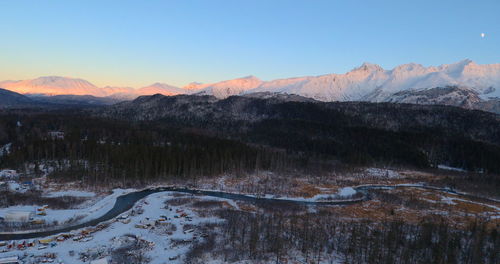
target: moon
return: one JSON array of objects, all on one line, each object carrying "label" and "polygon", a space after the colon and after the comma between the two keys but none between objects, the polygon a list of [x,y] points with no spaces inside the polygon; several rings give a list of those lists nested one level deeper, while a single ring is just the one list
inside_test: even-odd
[{"label": "moon", "polygon": [[480,34],[482,39],[483,38],[485,37],[485,33],[482,33]]}]

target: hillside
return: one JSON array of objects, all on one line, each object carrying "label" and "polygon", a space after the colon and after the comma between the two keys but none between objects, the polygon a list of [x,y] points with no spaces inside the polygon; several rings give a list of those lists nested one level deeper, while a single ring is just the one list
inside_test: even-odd
[{"label": "hillside", "polygon": [[427,167],[442,164],[474,170],[490,170],[500,172],[500,168],[496,161],[500,158],[500,119],[498,115],[484,112],[444,106],[357,102],[302,102],[281,100],[274,98],[265,99],[235,96],[220,100],[212,96],[194,96],[182,95],[169,97],[157,95],[141,97],[133,101],[121,103],[93,113],[109,118],[153,123],[184,128],[195,129],[199,132],[224,138],[238,139],[249,143],[266,145],[299,153],[307,152],[322,158],[335,158],[350,163],[369,164],[373,163],[396,164]]},{"label": "hillside", "polygon": [[3,89],[0,88],[0,108],[14,107],[27,106],[34,104],[33,100],[23,95]]}]

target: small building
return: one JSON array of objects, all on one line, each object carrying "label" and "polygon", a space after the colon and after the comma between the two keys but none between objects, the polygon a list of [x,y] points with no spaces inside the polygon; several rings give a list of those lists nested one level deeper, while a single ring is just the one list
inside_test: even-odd
[{"label": "small building", "polygon": [[39,242],[41,244],[47,245],[48,244],[54,241],[53,240],[52,238],[48,238],[46,239],[40,239]]},{"label": "small building", "polygon": [[65,135],[64,132],[60,131],[50,131],[49,133],[48,131],[48,136],[52,139],[54,140],[59,139],[63,140]]},{"label": "small building", "polygon": [[4,257],[0,258],[0,264],[16,264],[21,263],[18,256],[13,256],[11,257]]},{"label": "small building", "polygon": [[9,222],[13,223],[20,222],[27,222],[31,220],[34,214],[32,213],[34,212],[24,211],[9,211],[3,216],[5,222]]}]

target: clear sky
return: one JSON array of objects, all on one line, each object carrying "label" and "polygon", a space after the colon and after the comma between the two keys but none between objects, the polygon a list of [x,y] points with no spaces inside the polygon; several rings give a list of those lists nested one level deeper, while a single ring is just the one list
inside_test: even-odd
[{"label": "clear sky", "polygon": [[[414,62],[429,66],[455,62],[467,58],[481,64],[500,63],[500,0],[419,0],[367,1],[269,0],[257,1],[232,0],[126,1],[103,1],[0,0],[0,80],[13,79],[26,79],[50,75],[57,75],[83,78],[99,86],[111,85],[141,87],[157,81],[182,86],[192,81],[211,82],[251,75],[266,80],[299,76],[346,72],[366,61],[378,64],[389,69],[399,64]],[[481,38],[483,31],[487,36]]]}]

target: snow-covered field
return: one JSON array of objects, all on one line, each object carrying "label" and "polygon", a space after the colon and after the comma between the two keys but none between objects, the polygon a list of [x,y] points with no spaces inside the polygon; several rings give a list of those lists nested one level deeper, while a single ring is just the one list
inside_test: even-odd
[{"label": "snow-covered field", "polygon": [[[29,247],[24,250],[10,250],[0,253],[0,257],[17,256],[24,257],[24,263],[37,263],[37,257],[49,253],[56,253],[56,263],[87,263],[93,259],[81,260],[79,253],[85,253],[91,256],[110,259],[112,251],[125,245],[132,235],[148,243],[148,247],[143,249],[144,256],[150,259],[151,263],[182,263],[183,256],[190,248],[192,241],[198,239],[203,239],[195,226],[204,223],[221,221],[216,218],[205,218],[199,217],[190,209],[179,206],[171,206],[164,202],[176,197],[170,192],[160,192],[149,196],[140,201],[132,210],[136,212],[144,211],[140,214],[136,213],[132,216],[131,211],[122,214],[121,220],[111,220],[109,226],[90,235],[86,238],[76,241],[70,238],[45,247],[39,244],[33,247]],[[126,192],[123,190],[115,190],[114,194],[109,196],[105,199],[109,201],[114,199],[116,194]],[[155,224],[155,220],[162,220],[162,225]],[[189,224],[189,230],[183,227]],[[24,241],[15,241],[19,244]]]},{"label": "snow-covered field", "polygon": [[[46,215],[44,216],[35,216],[35,219],[42,219],[49,224],[57,221],[60,226],[72,219],[75,220],[70,224],[75,224],[85,222],[100,217],[110,210],[114,206],[117,197],[135,190],[133,189],[114,189],[113,193],[98,200],[90,206],[80,209],[56,210],[49,208],[45,209]],[[5,208],[0,208],[0,216],[2,216],[9,212],[16,211],[20,211],[31,212],[36,215],[37,210],[40,206],[28,205],[23,206],[13,206]],[[84,197],[89,197],[93,193],[78,191],[67,191],[63,192],[57,192],[53,194],[53,197],[61,196],[61,194],[67,195],[71,194],[82,195],[87,195]]]},{"label": "snow-covered field", "polygon": [[[74,190],[70,190],[68,191],[59,191],[46,193],[44,196],[47,197],[60,197],[64,196],[83,197],[94,197],[96,194],[94,192],[80,191]],[[115,190],[118,191],[118,190],[119,189]]]}]

